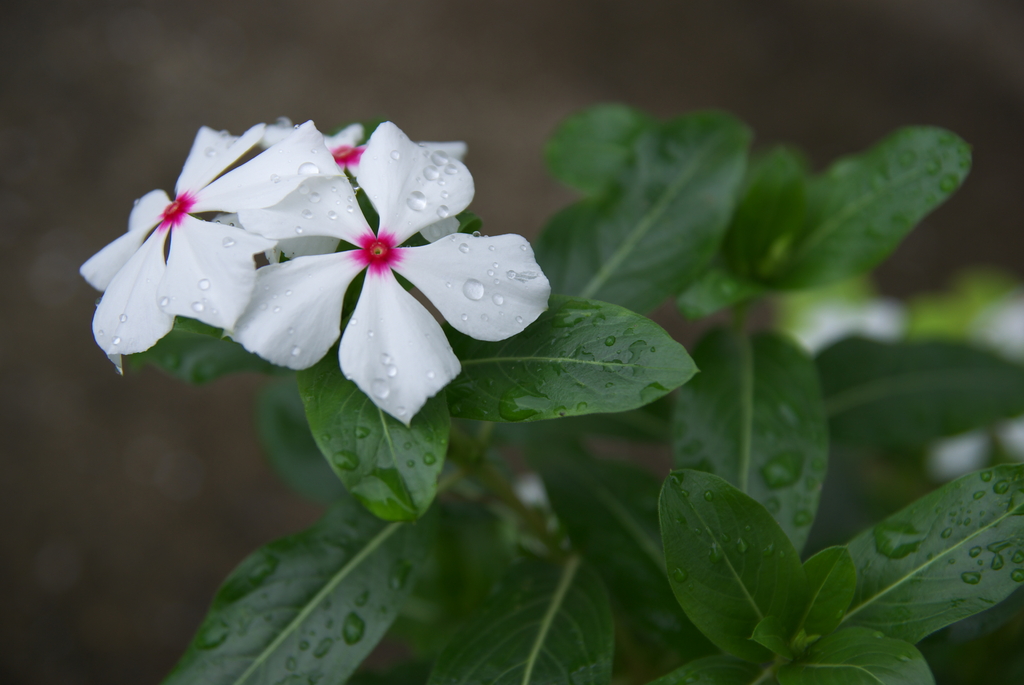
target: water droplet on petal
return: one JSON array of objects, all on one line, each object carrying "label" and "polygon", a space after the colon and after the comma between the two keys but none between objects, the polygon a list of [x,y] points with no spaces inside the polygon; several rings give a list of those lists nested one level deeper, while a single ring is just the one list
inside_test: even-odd
[{"label": "water droplet on petal", "polygon": [[484,286],[480,281],[473,279],[469,279],[464,283],[463,292],[468,299],[476,301],[480,300],[484,294]]},{"label": "water droplet on petal", "polygon": [[523,322],[523,317],[520,316],[516,316],[515,319],[518,324],[522,324]]},{"label": "water droplet on petal", "polygon": [[421,211],[426,208],[427,204],[425,195],[419,191],[412,191],[407,199],[407,205],[412,209],[416,211]]},{"label": "water droplet on petal", "polygon": [[449,175],[456,175],[459,171],[458,167],[452,164],[447,164],[444,168],[444,172]]},{"label": "water droplet on petal", "polygon": [[161,298],[160,302],[159,303],[161,307],[165,307],[169,305],[170,301],[169,297],[164,296],[166,297]]},{"label": "water droplet on petal", "polygon": [[460,316],[460,319],[463,321],[467,321],[468,319],[468,315],[464,313]]},{"label": "water droplet on petal", "polygon": [[222,244],[225,248],[234,246],[237,242],[235,240],[229,237],[225,237],[222,241]]},{"label": "water droplet on petal", "polygon": [[496,294],[492,296],[492,300],[494,304],[499,305],[499,306],[503,304],[504,300],[503,296],[499,294]]},{"label": "water droplet on petal", "polygon": [[459,251],[463,253],[468,253],[470,248],[469,248],[468,244],[464,243],[463,243],[459,245]]},{"label": "water droplet on petal", "polygon": [[125,323],[126,322],[128,318],[126,314],[121,314],[119,318],[119,320],[121,323]]},{"label": "water droplet on petal", "polygon": [[[423,172],[424,177],[428,180],[431,181],[437,180],[440,174],[439,170],[436,166],[430,165],[425,168]],[[443,197],[447,197],[446,193],[442,193]]]},{"label": "water droplet on petal", "polygon": [[291,350],[291,356],[296,357],[301,353],[301,348],[298,346],[294,346]]},{"label": "water droplet on petal", "polygon": [[310,203],[316,203],[320,202],[321,198],[320,193],[314,192],[310,194],[308,199]]},{"label": "water droplet on petal", "polygon": [[371,387],[372,393],[377,397],[381,399],[387,398],[390,392],[388,385],[383,379],[376,379],[372,382]]},{"label": "water droplet on petal", "polygon": [[319,168],[314,164],[310,162],[305,162],[298,167],[298,175],[311,175],[319,173]]},{"label": "water droplet on petal", "polygon": [[390,364],[385,367],[385,372],[388,377],[395,377],[398,372],[396,365]]},{"label": "water droplet on petal", "polygon": [[281,179],[279,175],[277,174],[272,174],[270,177],[270,181],[274,183],[279,183]]},{"label": "water droplet on petal", "polygon": [[121,343],[121,339],[119,336],[115,336],[111,341],[113,345],[118,345]]},{"label": "water droplet on petal", "polygon": [[426,377],[431,380],[435,378],[435,372],[431,371],[426,372]]},{"label": "water droplet on petal", "polygon": [[311,219],[313,217],[313,213],[312,211],[308,209],[304,209],[301,213],[302,216],[307,219]]},{"label": "water droplet on petal", "polygon": [[210,287],[210,281],[207,279],[202,279],[198,282],[198,286],[200,290],[208,290]]},{"label": "water droplet on petal", "polygon": [[196,312],[202,312],[206,309],[202,302],[192,302],[191,309]]},{"label": "water droplet on petal", "polygon": [[213,157],[217,155],[217,150],[212,147],[207,147],[204,152],[207,157]]},{"label": "water droplet on petal", "polygon": [[390,154],[391,159],[397,161],[401,159],[401,155],[399,151],[397,150],[392,150]]},{"label": "water droplet on petal", "polygon": [[440,205],[437,210],[437,215],[442,219],[449,217],[449,208],[445,205]]}]

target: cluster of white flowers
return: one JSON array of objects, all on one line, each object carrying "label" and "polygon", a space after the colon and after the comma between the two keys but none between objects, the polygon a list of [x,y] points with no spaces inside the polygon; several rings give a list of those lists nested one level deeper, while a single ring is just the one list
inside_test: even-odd
[{"label": "cluster of white flowers", "polygon": [[[189,317],[221,329],[247,349],[279,365],[301,370],[319,362],[341,335],[340,369],[383,410],[408,425],[421,406],[459,373],[460,365],[436,319],[396,280],[395,272],[414,284],[456,330],[480,340],[499,341],[522,331],[546,309],[550,288],[526,240],[516,234],[490,237],[457,233],[457,214],[467,207],[474,194],[473,178],[461,160],[466,147],[461,143],[414,143],[391,122],[382,123],[362,147],[363,128],[356,124],[327,139],[309,122],[299,126],[257,125],[239,137],[201,128],[175,187],[175,199],[156,189],[135,202],[126,232],[82,265],[81,275],[103,294],[93,319],[95,341],[120,368],[120,355],[145,351],[171,330],[175,316]],[[354,277],[366,270],[362,292],[342,336],[341,321],[344,295]],[[375,233],[360,210],[350,178],[354,178],[380,217]],[[268,149],[227,172],[243,155],[261,143]],[[430,242],[425,246],[401,247],[418,232]],[[257,269],[254,256],[265,252],[272,263]],[[195,215],[219,212],[208,221]]]}]

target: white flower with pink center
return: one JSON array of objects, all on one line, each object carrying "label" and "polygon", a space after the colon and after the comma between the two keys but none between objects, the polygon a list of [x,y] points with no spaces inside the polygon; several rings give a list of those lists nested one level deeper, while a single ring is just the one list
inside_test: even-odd
[{"label": "white flower with pink center", "polygon": [[331,236],[357,248],[326,255],[305,256],[259,269],[252,301],[236,325],[233,337],[248,349],[275,363],[298,370],[318,362],[341,335],[341,315],[345,290],[360,272],[367,271],[363,289],[340,342],[339,359],[341,370],[382,409],[407,425],[425,402],[459,374],[460,366],[443,332],[428,310],[401,286],[394,274],[399,274],[416,286],[454,328],[479,340],[499,341],[522,331],[546,309],[551,287],[537,264],[527,240],[517,235],[488,237],[453,234],[425,246],[399,247],[424,228],[463,210],[475,194],[472,176],[462,163],[441,150],[411,142],[393,123],[379,125],[361,155],[357,180],[381,218],[376,234],[364,219],[346,176],[306,180],[307,194],[294,193],[273,208],[238,212],[243,226],[258,223],[262,234],[275,239],[294,236],[297,227],[303,235]]},{"label": "white flower with pink center", "polygon": [[189,317],[230,331],[249,301],[255,282],[254,255],[275,246],[273,241],[237,227],[198,219],[192,214],[217,211],[229,212],[275,205],[323,166],[328,173],[335,172],[333,160],[313,122],[306,122],[284,140],[228,173],[223,172],[261,140],[265,126],[257,125],[238,138],[204,127],[200,129],[176,184],[174,201],[162,190],[153,190],[138,200],[129,217],[128,231],[84,263],[79,271],[92,286],[104,292],[92,321],[96,341],[119,367],[120,355],[140,352],[152,346],[172,328],[175,315]]}]

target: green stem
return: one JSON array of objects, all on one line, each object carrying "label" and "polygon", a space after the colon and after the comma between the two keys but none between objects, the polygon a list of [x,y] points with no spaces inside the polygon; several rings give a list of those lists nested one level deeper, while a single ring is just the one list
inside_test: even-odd
[{"label": "green stem", "polygon": [[740,304],[734,310],[734,327],[737,337],[740,360],[740,430],[738,487],[745,494],[748,490],[748,485],[751,455],[751,442],[753,415],[753,370],[752,350],[749,337],[745,331],[746,305]]},{"label": "green stem", "polygon": [[562,560],[565,554],[561,547],[561,540],[551,533],[548,529],[546,518],[539,512],[529,507],[520,499],[502,473],[490,463],[482,462],[474,468],[473,473],[485,487],[516,514],[533,534],[544,543],[552,557],[557,560]]}]

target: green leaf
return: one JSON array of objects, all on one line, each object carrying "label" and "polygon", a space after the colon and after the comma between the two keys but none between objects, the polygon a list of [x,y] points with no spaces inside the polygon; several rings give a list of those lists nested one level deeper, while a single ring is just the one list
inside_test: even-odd
[{"label": "green leaf", "polygon": [[757,662],[771,659],[771,652],[749,639],[758,623],[770,614],[777,617],[786,635],[792,637],[807,599],[807,581],[797,553],[783,531],[764,507],[717,476],[698,471],[675,471],[663,486],[659,503],[660,523],[669,578],[676,597],[692,622],[713,642],[723,650],[741,658]]},{"label": "green leaf", "polygon": [[856,568],[850,553],[846,547],[837,546],[824,549],[813,556],[804,563],[804,569],[808,577],[810,599],[801,625],[807,635],[826,635],[833,632],[840,624],[843,617],[853,598],[857,583]]},{"label": "green leaf", "polygon": [[556,215],[535,245],[537,258],[551,282],[552,291],[611,302],[639,312],[651,310],[668,297],[677,295],[703,270],[720,244],[740,187],[750,133],[740,122],[725,114],[708,112],[692,114],[652,128],[638,137],[633,148],[635,160],[604,195],[580,202]]},{"label": "green leaf", "polygon": [[750,639],[766,647],[776,654],[792,659],[794,655],[789,645],[789,636],[786,629],[775,615],[769,615],[757,624]]},{"label": "green leaf", "polygon": [[418,661],[408,661],[393,667],[384,672],[368,671],[359,671],[346,681],[346,685],[422,685],[427,682],[431,666],[430,662]]},{"label": "green leaf", "polygon": [[[415,588],[391,632],[412,645],[418,655],[436,655],[471,615],[477,611],[517,554],[515,526],[474,503],[442,501],[438,502],[438,535]],[[420,681],[426,682],[426,672]]]},{"label": "green leaf", "polygon": [[563,121],[545,147],[545,159],[552,175],[568,185],[589,194],[596,194],[609,185],[633,160],[633,143],[640,134],[655,125],[654,120],[641,111],[619,104],[603,104],[588,108]]},{"label": "green leaf", "polygon": [[447,449],[450,421],[443,392],[427,401],[408,427],[381,410],[351,381],[346,380],[339,369],[336,352],[331,351],[315,366],[299,372],[298,381],[310,428],[318,446],[337,476],[354,496],[376,515],[387,520],[412,520],[422,515],[433,501]]},{"label": "green leaf", "polygon": [[373,517],[352,500],[344,498],[310,529],[268,544],[244,560],[219,589],[197,635],[165,684],[253,685],[278,683],[290,679],[344,681],[372,650],[388,628],[411,589],[434,532],[432,516],[416,524],[386,523]]},{"label": "green leaf", "polygon": [[683,315],[692,320],[706,317],[722,309],[747,301],[764,293],[767,289],[763,286],[735,275],[725,267],[712,265],[686,289],[678,296],[676,304]]},{"label": "green leaf", "polygon": [[727,655],[716,655],[702,658],[689,663],[653,681],[648,685],[768,685],[771,681],[766,679],[767,675],[759,665],[740,660]]},{"label": "green leaf", "polygon": [[708,334],[697,346],[693,357],[701,372],[681,390],[677,398],[673,429],[674,464],[682,468],[693,468],[717,474],[766,506],[799,550],[803,547],[816,511],[827,462],[828,448],[826,421],[814,364],[799,345],[776,333],[762,333],[749,339],[721,328]]},{"label": "green leaf", "polygon": [[176,318],[174,328],[151,348],[142,352],[124,357],[125,365],[137,371],[147,364],[161,369],[180,380],[197,385],[203,384],[230,373],[251,372],[280,375],[293,373],[288,369],[276,366],[247,351],[239,344],[221,337],[221,331],[189,319]]},{"label": "green leaf", "polygon": [[634,409],[660,398],[689,379],[697,371],[685,349],[657,324],[620,306],[553,295],[549,304],[550,308],[520,334],[499,342],[478,341],[446,327],[446,333],[462,365],[462,372],[446,389],[453,417],[493,421],[529,421],[602,412],[618,412]]},{"label": "green leaf", "polygon": [[562,567],[554,567],[541,562],[529,561],[515,565],[476,616],[453,639],[438,658],[429,681],[430,685],[447,685],[569,683],[576,685],[607,685],[611,680],[613,645],[613,625],[607,595],[598,577],[580,564],[579,557],[573,557]]},{"label": "green leaf", "polygon": [[934,679],[921,653],[911,644],[884,636],[880,633],[866,629],[850,628],[828,636],[811,646],[806,656],[779,669],[777,676],[781,685],[934,685]]},{"label": "green leaf", "polygon": [[883,631],[889,636],[914,642],[945,626],[995,605],[1024,583],[1024,471],[1024,465],[1003,465],[977,473],[966,475],[925,496],[856,537],[848,546],[857,569],[857,590],[843,622]]},{"label": "green leaf", "polygon": [[994,632],[1019,615],[1024,609],[1024,585],[1016,589],[1005,599],[994,606],[951,625],[945,632],[944,639],[952,643],[963,643],[978,639]]},{"label": "green leaf", "polygon": [[269,462],[277,474],[293,489],[308,499],[327,504],[335,501],[344,494],[344,489],[324,459],[311,434],[295,378],[269,384],[261,390],[256,402],[256,426],[259,438]]},{"label": "green leaf", "polygon": [[665,562],[661,544],[657,509],[660,483],[652,474],[627,464],[592,459],[578,445],[563,442],[535,444],[527,456],[531,465],[541,475],[553,509],[568,532],[574,546],[601,576],[619,612],[627,618],[629,628],[637,633],[639,644],[672,649],[687,659],[712,653],[715,649],[692,624],[675,601],[665,575]]},{"label": "green leaf", "polygon": [[592,414],[565,418],[557,422],[547,421],[506,424],[498,424],[493,434],[495,441],[501,443],[540,442],[549,438],[565,438],[573,436],[593,435],[646,443],[667,443],[670,439],[670,423],[673,404],[671,395],[665,395],[651,403],[630,411],[606,414]]},{"label": "green leaf", "polygon": [[991,354],[962,344],[943,342],[909,343],[882,343],[851,337],[821,352],[816,361],[821,379],[833,440],[854,445],[900,448],[917,446],[934,439],[989,425],[1000,419],[1014,416],[1024,411],[1024,368]]},{"label": "green leaf", "polygon": [[722,251],[733,271],[741,276],[749,278],[764,278],[772,276],[779,264],[785,261],[793,241],[800,233],[806,214],[807,165],[803,157],[792,149],[777,147],[756,159],[748,170],[743,194],[727,232]]},{"label": "green leaf", "polygon": [[804,229],[794,242],[788,259],[776,269],[775,285],[790,288],[803,288],[820,285],[868,271],[889,255],[915,226],[961,185],[971,166],[970,146],[953,134],[940,128],[914,127],[898,131],[864,153],[839,160],[823,174],[810,182],[807,189],[808,207]]}]

